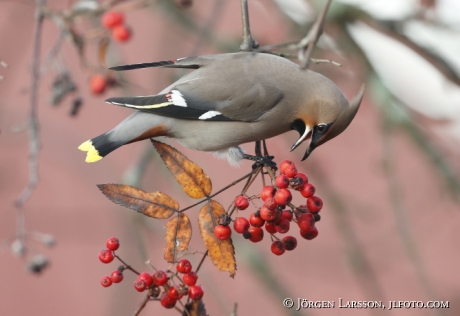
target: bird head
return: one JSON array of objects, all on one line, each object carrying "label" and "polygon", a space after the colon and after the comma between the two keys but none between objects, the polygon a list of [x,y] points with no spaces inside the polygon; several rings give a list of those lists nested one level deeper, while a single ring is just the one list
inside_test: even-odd
[{"label": "bird head", "polygon": [[312,151],[317,147],[337,136],[345,130],[354,118],[360,106],[364,91],[364,84],[361,88],[358,94],[349,102],[338,88],[333,84],[328,91],[320,91],[323,93],[316,93],[316,98],[310,98],[308,103],[305,106],[301,107],[296,119],[291,123],[291,129],[296,130],[300,135],[298,139],[291,148],[291,152],[301,144],[307,142],[307,148],[303,157],[302,161],[309,157]]}]

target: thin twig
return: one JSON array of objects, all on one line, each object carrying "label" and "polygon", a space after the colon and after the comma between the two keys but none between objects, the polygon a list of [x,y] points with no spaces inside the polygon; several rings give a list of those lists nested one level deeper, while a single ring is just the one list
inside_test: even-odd
[{"label": "thin twig", "polygon": [[310,61],[317,64],[322,63],[329,63],[336,66],[340,67],[343,65],[339,63],[332,60],[326,59],[316,59],[310,58]]},{"label": "thin twig", "polygon": [[306,69],[309,64],[311,55],[316,44],[323,31],[323,28],[326,14],[329,8],[330,4],[332,0],[327,0],[325,5],[315,21],[306,37],[298,43],[300,47],[299,54],[299,60],[301,61],[302,69]]},{"label": "thin twig", "polygon": [[29,180],[26,186],[14,202],[17,208],[17,238],[23,241],[25,230],[25,216],[23,206],[34,190],[39,180],[38,169],[38,157],[40,146],[39,124],[37,115],[38,99],[38,88],[40,76],[40,54],[42,27],[44,17],[42,11],[43,6],[46,4],[46,0],[37,0],[36,5],[33,48],[32,61],[32,74],[30,107],[28,127],[29,145]]},{"label": "thin twig", "polygon": [[143,310],[150,298],[150,296],[151,295],[147,294],[142,301],[139,306],[137,310],[135,311],[134,316],[138,316],[142,310]]},{"label": "thin twig", "polygon": [[240,47],[240,51],[247,52],[252,51],[260,45],[253,39],[253,38],[251,34],[250,27],[249,18],[248,5],[247,0],[241,0],[241,12],[242,16],[243,36],[243,41]]},{"label": "thin twig", "polygon": [[117,255],[114,252],[114,257],[118,259],[125,267],[125,269],[131,270],[133,272],[138,275],[140,275],[140,273],[133,268],[124,261]]},{"label": "thin twig", "polygon": [[251,172],[240,178],[231,183],[215,193],[206,198],[195,203],[194,204],[187,207],[178,211],[180,213],[181,213],[187,210],[204,202],[205,202],[219,194],[233,186],[245,179],[249,177],[256,172],[257,169],[255,169],[251,171]]}]

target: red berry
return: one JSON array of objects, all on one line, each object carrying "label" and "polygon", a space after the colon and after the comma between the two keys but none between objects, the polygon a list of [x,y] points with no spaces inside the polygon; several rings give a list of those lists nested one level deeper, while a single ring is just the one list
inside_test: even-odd
[{"label": "red berry", "polygon": [[204,293],[202,287],[198,285],[191,285],[188,290],[188,294],[190,298],[190,299],[194,300],[198,300],[202,298]]},{"label": "red berry", "polygon": [[120,244],[118,238],[114,237],[107,239],[106,245],[108,249],[114,251],[118,249]]},{"label": "red berry", "polygon": [[307,206],[310,211],[310,212],[315,213],[319,212],[322,208],[323,204],[323,202],[320,198],[316,196],[313,196],[307,199]]},{"label": "red berry", "polygon": [[153,278],[149,273],[145,272],[141,273],[140,274],[138,277],[138,280],[143,280],[147,287],[149,287],[154,283],[154,279]]},{"label": "red berry", "polygon": [[281,217],[287,219],[288,221],[292,221],[293,217],[293,215],[292,211],[288,210],[283,210],[281,214]]},{"label": "red berry", "polygon": [[128,28],[124,25],[118,25],[112,28],[112,35],[114,39],[120,42],[124,42],[128,40],[131,36],[131,32],[129,28]]},{"label": "red berry", "polygon": [[250,224],[254,227],[262,227],[265,223],[265,221],[260,215],[258,216],[257,217],[255,213],[252,213],[249,218],[249,220]]},{"label": "red berry", "polygon": [[184,274],[188,273],[192,270],[192,266],[189,260],[185,259],[181,259],[177,264],[176,267],[177,271]]},{"label": "red berry", "polygon": [[260,216],[263,220],[268,221],[274,220],[277,216],[278,215],[278,211],[275,209],[273,210],[268,208],[264,205],[261,209],[260,212]]},{"label": "red berry", "polygon": [[272,197],[275,195],[276,189],[272,186],[265,186],[262,190],[261,195],[260,193],[260,197],[264,202],[267,198]]},{"label": "red berry", "polygon": [[274,226],[277,232],[283,234],[288,232],[290,228],[290,221],[284,218],[281,218]]},{"label": "red berry", "polygon": [[107,81],[106,77],[100,74],[97,74],[92,76],[90,82],[90,86],[92,93],[98,95],[98,94],[102,94],[105,90],[107,86]]},{"label": "red berry", "polygon": [[271,210],[275,210],[278,205],[273,197],[271,197],[267,198],[264,202],[264,206]]},{"label": "red berry", "polygon": [[292,199],[292,197],[291,192],[287,189],[279,189],[276,193],[274,197],[275,201],[280,205],[286,205],[290,203]]},{"label": "red berry", "polygon": [[229,238],[231,234],[231,229],[229,226],[225,225],[216,225],[214,229],[214,234],[218,240],[225,240]]},{"label": "red berry", "polygon": [[99,260],[102,262],[107,264],[108,263],[112,262],[114,258],[114,256],[111,250],[102,250],[99,254]]},{"label": "red berry", "polygon": [[280,174],[282,175],[277,176],[275,180],[275,183],[278,188],[287,188],[289,185],[289,179],[286,175]]},{"label": "red berry", "polygon": [[295,180],[300,178],[302,180],[302,184],[300,186],[300,180],[298,185],[294,187],[291,183],[291,186],[296,190],[301,190],[308,182],[308,176],[307,178],[306,174],[298,172],[295,178],[291,180]]},{"label": "red berry", "polygon": [[248,233],[250,234],[249,240],[250,240],[253,242],[259,242],[263,239],[264,233],[261,227],[251,227],[248,229]]},{"label": "red berry", "polygon": [[147,287],[144,281],[139,279],[137,279],[134,284],[134,288],[139,292],[143,292],[146,288]]},{"label": "red berry", "polygon": [[238,233],[242,234],[243,233],[249,229],[250,225],[249,221],[245,218],[243,217],[239,217],[235,219],[234,224],[234,230]]},{"label": "red berry", "polygon": [[177,301],[177,300],[171,298],[168,294],[169,293],[164,293],[160,300],[161,305],[165,308],[170,309],[174,308]]},{"label": "red berry", "polygon": [[181,287],[175,285],[170,287],[167,293],[170,298],[176,300],[177,300],[181,299],[184,295],[184,289]]},{"label": "red berry", "polygon": [[153,280],[153,284],[154,284],[157,286],[161,286],[167,283],[169,279],[166,273],[167,272],[161,271],[163,270],[159,270],[155,272],[154,273],[152,276]]},{"label": "red berry", "polygon": [[272,243],[271,248],[272,253],[273,253],[278,256],[283,254],[285,251],[284,243],[281,241],[277,240]]},{"label": "red berry", "polygon": [[238,196],[235,200],[234,205],[240,210],[245,210],[249,206],[249,202],[246,197],[242,196]]},{"label": "red berry", "polygon": [[307,230],[300,230],[300,233],[302,237],[308,240],[311,240],[317,237],[318,233],[316,226],[312,226]]},{"label": "red berry", "polygon": [[295,237],[291,236],[286,236],[282,239],[283,245],[284,243],[285,250],[291,251],[291,250],[295,249],[297,245],[297,241]]},{"label": "red berry", "polygon": [[314,195],[316,191],[315,187],[312,184],[308,183],[307,184],[303,186],[303,187],[300,191],[301,195],[306,198],[308,198]]},{"label": "red berry", "polygon": [[183,282],[188,286],[195,285],[198,278],[198,277],[197,273],[193,272],[188,272],[190,273],[184,274],[183,278]]},{"label": "red berry", "polygon": [[289,160],[286,160],[282,161],[279,165],[279,170],[281,174],[284,174],[284,170],[288,167],[292,166],[296,167],[295,166],[294,162],[293,162]]},{"label": "red berry", "polygon": [[100,282],[103,287],[109,287],[112,283],[112,281],[110,277],[108,276],[103,276],[105,277],[101,278]]},{"label": "red berry", "polygon": [[266,222],[265,227],[266,231],[271,234],[274,234],[278,231],[276,231],[274,222],[270,221],[272,222]]},{"label": "red berry", "polygon": [[305,213],[307,214],[302,214],[298,219],[298,225],[300,229],[306,231],[313,227],[315,223],[313,215],[309,213]]},{"label": "red berry", "polygon": [[298,174],[297,169],[294,164],[285,168],[283,173],[289,178],[293,178]]},{"label": "red berry", "polygon": [[110,277],[111,281],[114,283],[118,283],[122,281],[124,276],[123,277],[123,273],[119,270],[114,270],[116,271],[113,271]]},{"label": "red berry", "polygon": [[102,24],[105,28],[110,29],[114,27],[123,23],[124,19],[124,14],[119,12],[113,11],[107,11],[102,17]]}]

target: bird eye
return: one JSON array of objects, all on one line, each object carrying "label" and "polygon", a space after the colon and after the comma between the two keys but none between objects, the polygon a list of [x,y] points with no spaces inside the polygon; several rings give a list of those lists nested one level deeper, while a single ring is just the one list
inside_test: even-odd
[{"label": "bird eye", "polygon": [[324,133],[326,131],[327,127],[327,125],[325,124],[321,124],[317,126],[317,131],[320,133]]}]

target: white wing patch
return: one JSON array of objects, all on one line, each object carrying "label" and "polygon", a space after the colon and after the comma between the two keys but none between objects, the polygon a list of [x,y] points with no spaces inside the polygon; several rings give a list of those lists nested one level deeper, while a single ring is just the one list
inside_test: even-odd
[{"label": "white wing patch", "polygon": [[178,106],[187,107],[187,105],[186,101],[180,91],[176,90],[171,90],[171,100],[173,104],[173,105]]},{"label": "white wing patch", "polygon": [[209,119],[215,116],[220,115],[221,115],[221,113],[217,111],[211,111],[213,110],[209,111],[203,114],[199,117],[200,120],[204,120]]}]

